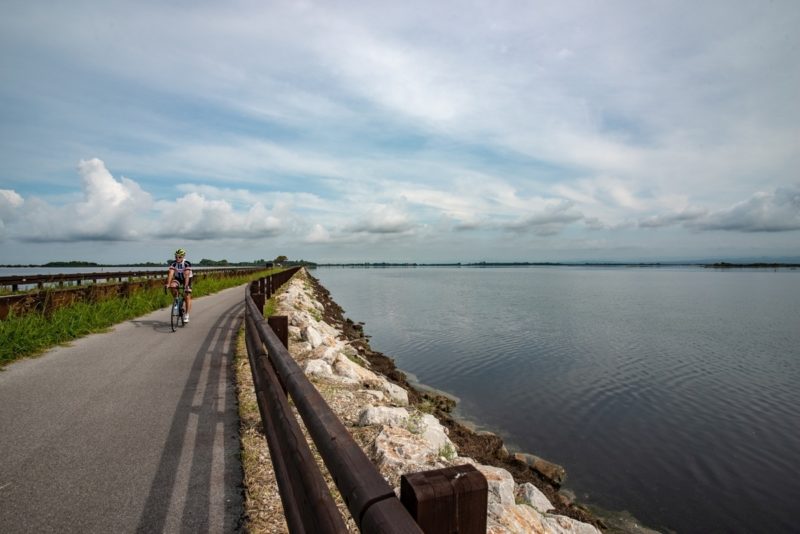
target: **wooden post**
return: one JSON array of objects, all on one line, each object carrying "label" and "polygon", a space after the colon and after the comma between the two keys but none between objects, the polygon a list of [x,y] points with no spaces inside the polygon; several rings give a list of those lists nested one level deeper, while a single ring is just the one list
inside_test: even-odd
[{"label": "wooden post", "polygon": [[272,316],[267,318],[268,323],[279,339],[284,347],[288,349],[288,316]]},{"label": "wooden post", "polygon": [[487,521],[488,485],[484,475],[472,465],[467,464],[437,470],[401,475],[401,502],[426,534],[485,534]]}]

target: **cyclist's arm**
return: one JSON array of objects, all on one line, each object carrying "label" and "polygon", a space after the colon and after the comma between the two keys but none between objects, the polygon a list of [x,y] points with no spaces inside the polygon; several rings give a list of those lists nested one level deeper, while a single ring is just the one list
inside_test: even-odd
[{"label": "cyclist's arm", "polygon": [[190,266],[189,266],[185,269],[184,274],[184,285],[185,289],[189,289],[190,281],[190,280],[193,275],[192,270]]},{"label": "cyclist's arm", "polygon": [[174,274],[174,270],[171,266],[168,270],[167,282],[166,283],[167,286],[171,285],[171,283],[173,279]]}]

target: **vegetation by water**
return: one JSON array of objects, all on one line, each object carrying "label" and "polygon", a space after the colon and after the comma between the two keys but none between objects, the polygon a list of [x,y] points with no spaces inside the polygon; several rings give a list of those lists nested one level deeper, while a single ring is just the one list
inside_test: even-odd
[{"label": "vegetation by water", "polygon": [[[51,347],[62,344],[89,334],[103,331],[113,325],[145,314],[164,307],[170,304],[172,297],[164,292],[163,288],[154,288],[140,290],[127,299],[115,298],[96,303],[78,303],[55,311],[47,317],[37,312],[18,316],[12,315],[0,322],[0,367],[20,358],[38,354]],[[231,278],[218,278],[210,277],[198,280],[193,286],[193,297],[199,297],[242,284],[280,270],[274,269]]]}]

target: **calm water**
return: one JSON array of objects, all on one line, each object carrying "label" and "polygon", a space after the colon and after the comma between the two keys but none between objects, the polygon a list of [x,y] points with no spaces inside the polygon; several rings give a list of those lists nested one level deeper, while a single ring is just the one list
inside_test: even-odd
[{"label": "calm water", "polygon": [[697,268],[607,268],[553,267],[547,268],[404,268],[370,269],[321,268],[313,271],[353,321],[365,321],[372,347],[394,357],[399,367],[416,375],[421,382],[458,396],[461,415],[503,436],[510,448],[535,453],[567,467],[567,485],[581,500],[613,510],[627,510],[652,527],[680,532],[797,532],[796,506],[800,499],[800,271],[716,271]]}]

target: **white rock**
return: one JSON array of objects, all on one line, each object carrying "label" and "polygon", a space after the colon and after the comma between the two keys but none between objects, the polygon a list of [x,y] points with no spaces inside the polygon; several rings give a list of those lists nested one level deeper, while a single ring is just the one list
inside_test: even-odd
[{"label": "white rock", "polygon": [[303,355],[307,353],[311,352],[312,349],[311,344],[306,341],[301,341],[293,344],[292,349],[293,347],[292,353],[294,354]]},{"label": "white rock", "polygon": [[486,477],[489,492],[488,497],[490,503],[498,503],[504,505],[515,505],[515,500],[514,492],[515,484],[512,475],[506,470],[501,468],[479,464],[474,465]]},{"label": "white rock", "polygon": [[371,397],[375,400],[379,402],[384,400],[385,398],[384,393],[381,391],[366,389],[367,390],[362,390],[365,394]]},{"label": "white rock", "polygon": [[323,344],[323,339],[320,333],[316,329],[309,325],[304,328],[302,332],[303,338],[310,344],[312,349],[318,347]]},{"label": "white rock", "polygon": [[310,359],[312,360],[307,360],[304,366],[304,373],[308,376],[313,376],[323,378],[333,378],[333,371],[330,364],[320,359]]},{"label": "white rock", "polygon": [[373,372],[349,360],[344,354],[338,353],[333,364],[333,368],[335,373],[341,376],[349,378],[367,385],[376,386],[380,384],[380,378]]},{"label": "white rock", "polygon": [[548,531],[554,534],[600,534],[600,531],[592,525],[578,521],[567,516],[548,514],[543,514],[542,521]]},{"label": "white rock", "polygon": [[289,324],[288,329],[289,337],[295,339],[301,339],[302,335],[301,330],[298,326],[290,325]]},{"label": "white rock", "polygon": [[379,406],[381,407],[367,406],[359,415],[358,426],[382,425],[386,425],[398,427],[404,427],[409,419],[409,412],[404,408]]},{"label": "white rock", "polygon": [[541,513],[554,509],[554,507],[545,494],[534,485],[528,482],[517,486],[516,495],[522,502],[531,506]]},{"label": "white rock", "polygon": [[330,347],[323,345],[314,350],[314,356],[327,362],[333,364],[340,353],[334,347]]},{"label": "white rock", "polygon": [[401,387],[388,381],[389,380],[382,379],[380,385],[381,389],[386,392],[392,401],[396,404],[406,406],[409,404],[407,391]]},{"label": "white rock", "polygon": [[539,513],[531,507],[512,504],[501,504],[496,502],[492,502],[488,504],[487,533],[496,534],[504,533],[525,534],[549,534],[549,532],[543,524],[542,519]]},{"label": "white rock", "polygon": [[424,466],[432,463],[438,456],[438,450],[434,450],[427,441],[404,428],[384,426],[373,444],[374,456],[379,469],[387,468],[394,469],[400,468],[405,472],[412,472],[418,469],[413,469],[409,466]]},{"label": "white rock", "polygon": [[430,443],[432,447],[439,451],[447,448],[455,452],[457,450],[455,446],[449,438],[447,434],[447,429],[441,424],[437,418],[429,414],[425,414],[422,419],[423,420],[424,430],[422,433],[423,438]]}]

